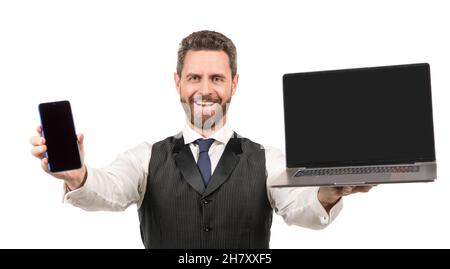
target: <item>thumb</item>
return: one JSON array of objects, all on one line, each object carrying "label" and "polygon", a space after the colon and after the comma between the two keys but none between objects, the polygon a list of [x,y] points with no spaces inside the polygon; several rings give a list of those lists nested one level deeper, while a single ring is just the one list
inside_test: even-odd
[{"label": "thumb", "polygon": [[83,144],[84,139],[84,135],[81,133],[80,132],[77,136],[77,138],[79,146],[80,152],[82,156],[83,158],[84,156],[84,142]]}]

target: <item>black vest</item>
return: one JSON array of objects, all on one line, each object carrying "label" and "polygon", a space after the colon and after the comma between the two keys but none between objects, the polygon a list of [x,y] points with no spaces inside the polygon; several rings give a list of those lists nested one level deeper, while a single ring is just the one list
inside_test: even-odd
[{"label": "black vest", "polygon": [[145,197],[139,210],[139,215],[142,240],[146,248],[269,248],[270,230],[272,222],[272,209],[267,197],[265,159],[264,149],[259,145],[245,138],[238,138],[236,134],[230,139],[207,187],[204,186],[194,158],[188,144],[184,145],[184,141],[180,133],[179,135],[167,138],[153,145],[149,168]]}]

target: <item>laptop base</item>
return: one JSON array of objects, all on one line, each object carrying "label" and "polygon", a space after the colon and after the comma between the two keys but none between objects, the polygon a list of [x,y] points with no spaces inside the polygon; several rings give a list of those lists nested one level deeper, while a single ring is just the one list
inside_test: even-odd
[{"label": "laptop base", "polygon": [[[433,182],[436,178],[436,162],[427,162],[425,163],[416,163],[413,165],[418,166],[417,172],[403,173],[405,172],[397,173],[382,173],[360,174],[328,175],[304,176],[294,176],[301,168],[288,168],[270,184],[270,187],[296,187],[319,186],[347,186],[372,185],[394,183],[428,182]],[[370,166],[350,166],[348,167],[339,167],[342,168],[365,168]],[[382,165],[385,167],[389,167],[389,165]]]}]

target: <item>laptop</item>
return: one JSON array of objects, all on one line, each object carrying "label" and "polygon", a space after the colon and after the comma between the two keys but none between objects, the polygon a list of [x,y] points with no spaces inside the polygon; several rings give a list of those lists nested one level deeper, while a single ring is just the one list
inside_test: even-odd
[{"label": "laptop", "polygon": [[429,63],[362,68],[287,74],[283,75],[283,90],[286,152],[286,170],[270,185],[274,187],[367,185],[388,183],[429,182],[436,180],[436,166]]}]

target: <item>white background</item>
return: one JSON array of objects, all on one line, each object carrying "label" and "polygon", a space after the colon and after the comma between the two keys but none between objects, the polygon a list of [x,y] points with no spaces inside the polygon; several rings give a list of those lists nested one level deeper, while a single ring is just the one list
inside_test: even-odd
[{"label": "white background", "polygon": [[0,115],[1,119],[0,146],[0,248],[142,248],[135,205],[121,213],[99,212],[90,213],[62,203],[62,182],[45,174],[30,153],[29,139],[39,122],[37,106],[40,102],[66,99],[71,100],[77,131],[85,133],[86,161],[90,166],[101,167],[112,161],[117,154],[144,141],[155,142],[182,130],[184,117],[173,82],[178,44],[182,38],[194,31],[208,29],[223,32],[234,41],[238,49],[238,68],[240,83],[230,109],[230,122],[238,133],[260,143],[284,149],[284,142],[281,77],[283,73],[421,62],[429,62],[431,66],[438,174],[438,182],[379,186],[367,194],[359,194],[346,198],[344,210],[335,222],[325,230],[317,231],[286,225],[278,215],[274,217],[271,248],[450,248],[450,224],[448,211],[450,182],[449,168],[449,126],[445,117],[449,112],[449,8],[444,1],[311,1],[305,3],[298,1],[72,1],[0,1]]}]

